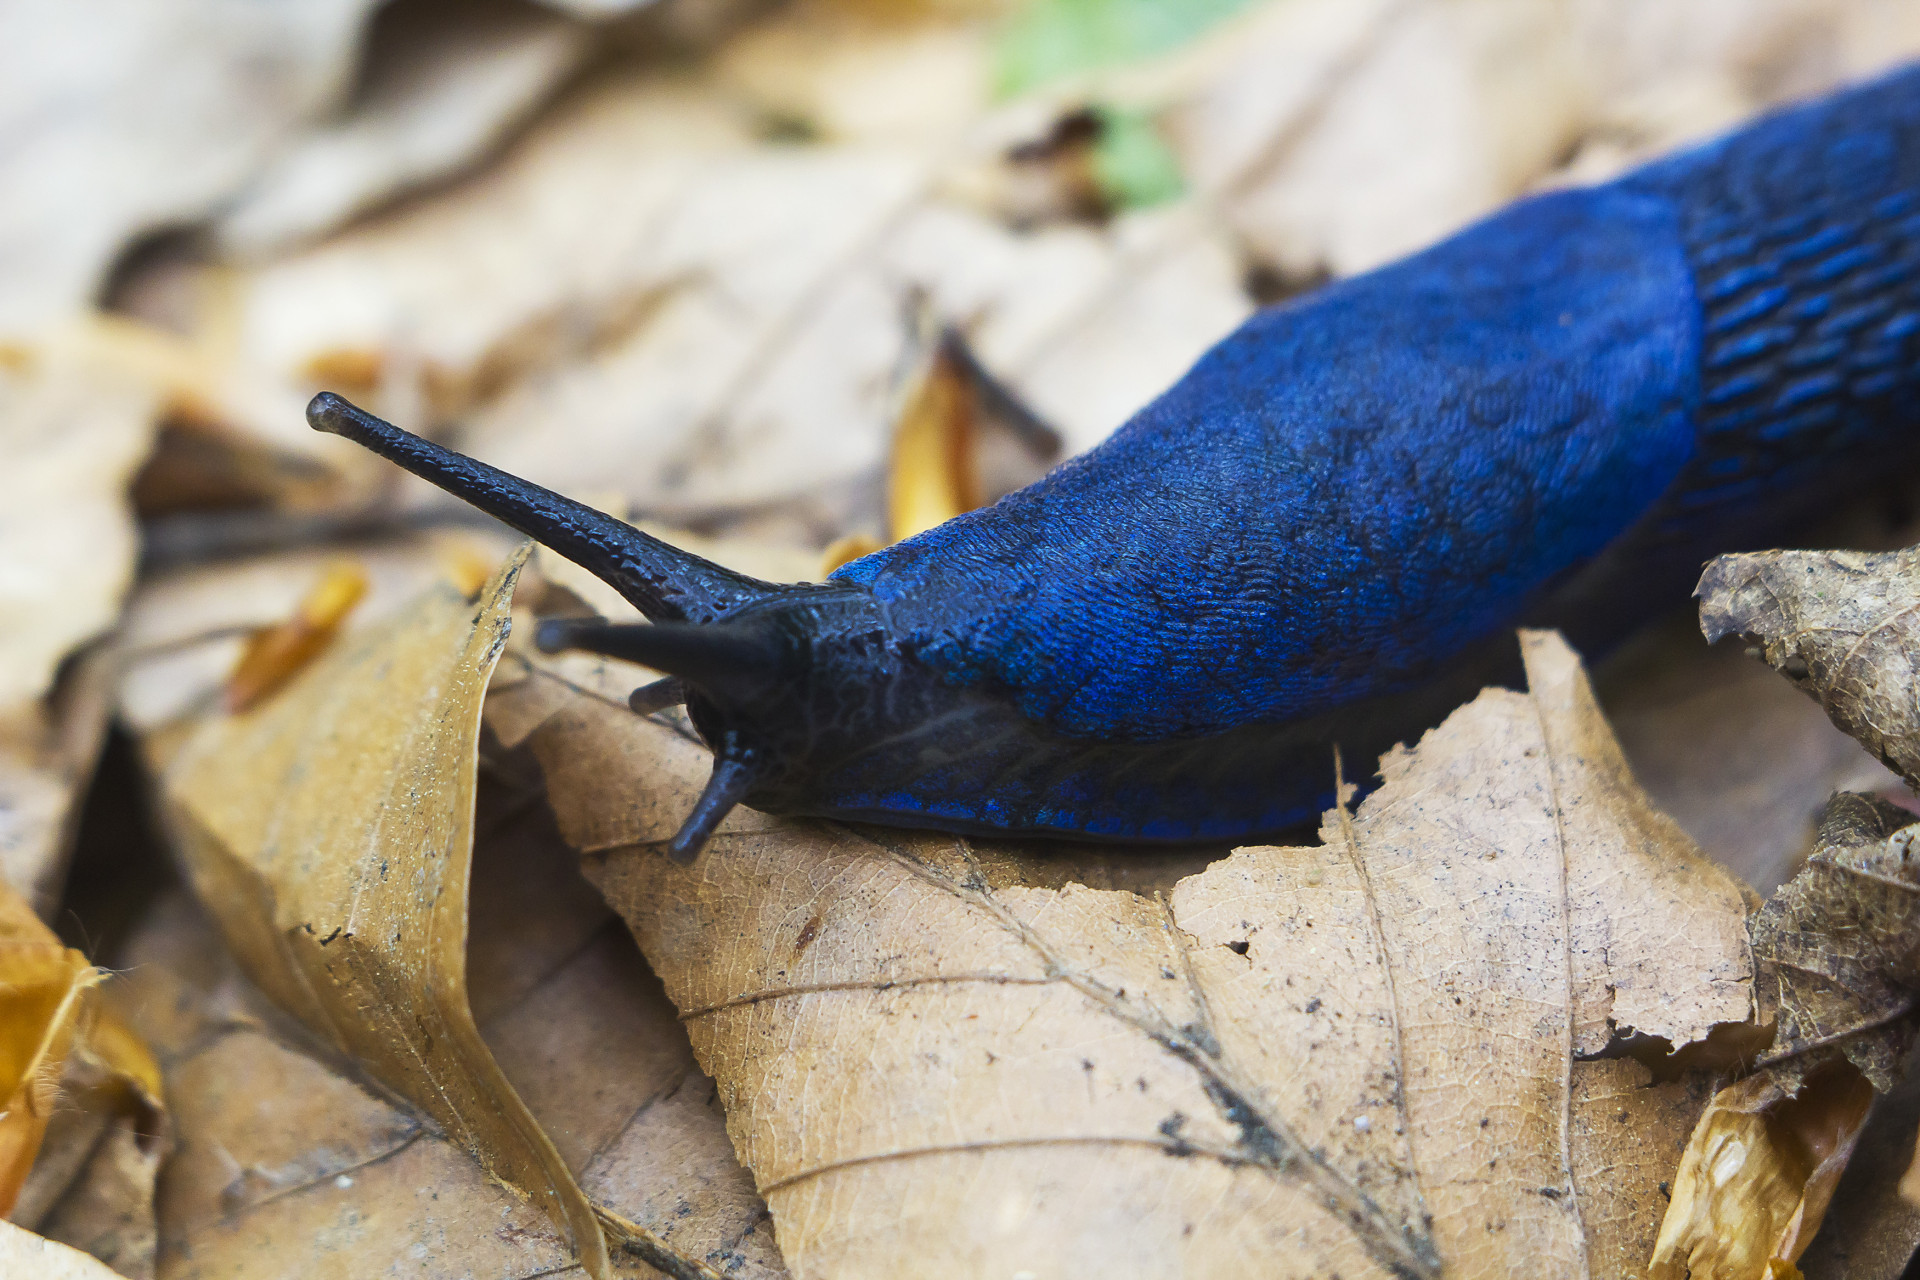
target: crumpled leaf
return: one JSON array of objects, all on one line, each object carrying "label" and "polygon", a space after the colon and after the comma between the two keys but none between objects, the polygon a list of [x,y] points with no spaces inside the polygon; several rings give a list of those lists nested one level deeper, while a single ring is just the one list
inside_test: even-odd
[{"label": "crumpled leaf", "polygon": [[1920,829],[1912,812],[1870,797],[1840,793],[1830,803],[1815,851],[1802,870],[1762,906],[1749,923],[1759,976],[1755,987],[1761,1020],[1778,1022],[1768,1061],[1802,1059],[1807,1068],[1840,1052],[1881,1092],[1889,1092],[1903,1076],[1920,1006],[1920,855],[1914,848]]},{"label": "crumpled leaf", "polygon": [[11,5],[7,39],[0,49],[0,130],[10,141],[0,165],[0,185],[10,194],[0,211],[0,336],[29,336],[89,309],[109,266],[130,238],[141,233],[193,221],[232,193],[275,145],[338,94],[350,74],[354,40],[374,0],[309,0],[260,6],[241,0],[197,0],[158,6],[144,0],[100,0],[79,17],[70,5]]},{"label": "crumpled leaf", "polygon": [[64,1245],[47,1240],[11,1223],[0,1219],[0,1273],[32,1277],[36,1280],[121,1280],[118,1273],[86,1254]]},{"label": "crumpled leaf", "polygon": [[1281,1264],[1344,1274],[1616,1274],[1649,1255],[1659,1197],[1702,1099],[1686,1082],[1658,1084],[1632,1059],[1588,1060],[1630,1030],[1685,1045],[1750,1011],[1742,891],[1645,803],[1611,740],[1573,655],[1556,638],[1537,634],[1525,644],[1534,693],[1487,692],[1423,741],[1384,760],[1387,782],[1352,815],[1329,814],[1322,848],[1245,848],[1208,867],[1205,855],[1035,855],[1012,847],[735,813],[692,870],[675,869],[649,845],[668,835],[705,775],[705,754],[667,724],[639,718],[538,674],[509,691],[564,831],[641,942],[721,1090],[735,1143],[772,1209],[788,1263],[803,1277],[1024,1269],[1112,1275],[1267,1274]]},{"label": "crumpled leaf", "polygon": [[1875,1091],[1850,1065],[1842,1063],[1808,1076],[1766,1069],[1720,1091],[1701,1117],[1674,1178],[1672,1200],[1653,1254],[1651,1280],[1686,1280],[1690,1276],[1710,1276],[1720,1280],[1771,1280],[1802,1256],[1818,1230],[1866,1120]]},{"label": "crumpled leaf", "polygon": [[1711,643],[1736,634],[1757,645],[1768,664],[1823,705],[1833,722],[1914,786],[1920,786],[1920,717],[1915,708],[1916,690],[1920,690],[1920,571],[1920,547],[1891,552],[1815,551],[1771,551],[1719,557],[1708,565],[1696,592],[1701,602],[1701,628]]}]

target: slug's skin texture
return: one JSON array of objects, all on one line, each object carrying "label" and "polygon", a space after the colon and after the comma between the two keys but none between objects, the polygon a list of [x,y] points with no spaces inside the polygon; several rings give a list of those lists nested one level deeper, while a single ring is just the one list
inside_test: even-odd
[{"label": "slug's skin texture", "polygon": [[[733,647],[725,663],[663,654],[669,628],[557,632],[548,639],[638,657],[685,677],[688,712],[720,756],[714,784],[678,844],[694,849],[729,804],[959,830],[1015,830],[1122,839],[1244,838],[1309,818],[1332,800],[1334,745],[1356,764],[1421,729],[1510,664],[1515,625],[1557,625],[1591,650],[1684,598],[1706,557],[1772,540],[1859,479],[1920,458],[1920,69],[1791,110],[1598,187],[1528,198],[1412,258],[1259,313],[1107,441],[1026,490],[849,565],[821,586],[780,588],[715,579],[688,609],[628,593],[654,620],[701,625]],[[523,514],[532,488],[460,459],[483,480],[448,479],[384,437],[367,442],[608,575],[611,552],[567,550],[568,530]],[[346,426],[316,400],[314,424],[365,439],[373,427]]]}]

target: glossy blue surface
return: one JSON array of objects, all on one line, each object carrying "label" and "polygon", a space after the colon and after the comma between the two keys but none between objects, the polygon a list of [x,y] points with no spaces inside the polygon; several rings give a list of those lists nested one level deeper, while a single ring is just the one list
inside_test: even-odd
[{"label": "glossy blue surface", "polygon": [[[1527,199],[1415,257],[1255,316],[1104,444],[1023,492],[845,567],[837,577],[872,588],[915,653],[954,683],[1005,690],[1026,714],[1065,734],[1150,741],[1296,717],[1416,683],[1476,640],[1512,626],[1630,530],[1651,557],[1687,565],[1778,530],[1875,449],[1908,457],[1916,445],[1920,254],[1920,72],[1910,72],[1764,121],[1728,139],[1657,163],[1603,187]],[[1636,592],[1628,574],[1615,608],[1623,626],[1678,598]]]},{"label": "glossy blue surface", "polygon": [[908,661],[963,697],[937,750],[914,728],[897,737],[932,763],[818,769],[805,809],[895,821],[1152,838],[1253,832],[1310,816],[1331,799],[1331,747],[1340,742],[1363,776],[1380,746],[1415,733],[1470,688],[1516,624],[1560,626],[1591,653],[1685,596],[1707,557],[1789,536],[1797,521],[1920,456],[1920,70],[1907,70],[1655,163],[1601,187],[1529,198],[1410,259],[1257,315],[1102,445],[1027,490],[843,568],[836,579],[870,589]]}]

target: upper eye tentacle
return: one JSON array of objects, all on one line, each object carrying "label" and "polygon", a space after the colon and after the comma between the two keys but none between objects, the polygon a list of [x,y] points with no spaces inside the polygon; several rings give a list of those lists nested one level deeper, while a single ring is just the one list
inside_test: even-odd
[{"label": "upper eye tentacle", "polygon": [[433,443],[363,411],[336,394],[323,392],[310,401],[306,414],[312,428],[352,440],[535,539],[605,581],[650,619],[666,622],[710,623],[781,591],[780,587],[741,574],[658,540],[612,516]]}]

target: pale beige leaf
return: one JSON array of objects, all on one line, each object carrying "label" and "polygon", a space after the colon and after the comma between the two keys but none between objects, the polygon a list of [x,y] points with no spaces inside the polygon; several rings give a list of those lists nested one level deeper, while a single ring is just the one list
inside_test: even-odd
[{"label": "pale beige leaf", "polygon": [[0,336],[23,337],[88,310],[110,264],[132,236],[193,221],[232,194],[274,146],[346,88],[355,37],[374,0],[301,0],[262,7],[225,0],[156,5],[144,0],[105,0],[87,6],[26,4],[9,7],[8,37],[0,50],[0,130],[10,141],[0,165],[0,184],[11,194],[0,208]]},{"label": "pale beige leaf", "polygon": [[458,173],[517,127],[590,52],[586,30],[560,18],[519,7],[470,5],[456,23],[431,10],[392,15],[372,29],[373,42],[352,113],[314,128],[278,150],[234,205],[222,213],[215,230],[223,249],[243,257],[257,257],[317,235],[406,190]]},{"label": "pale beige leaf", "polygon": [[47,1240],[11,1223],[0,1220],[0,1274],[33,1278],[37,1280],[121,1280],[117,1273],[95,1259],[70,1247]]},{"label": "pale beige leaf", "polygon": [[1074,864],[938,838],[735,815],[689,872],[645,846],[670,832],[704,775],[704,753],[676,731],[536,674],[495,697],[542,761],[556,814],[575,847],[608,851],[588,864],[660,973],[722,1093],[736,1145],[767,1199],[797,1275],[946,1275],[942,1267],[1111,1275],[1210,1274],[1570,1274],[1648,1254],[1657,1224],[1656,1185],[1670,1179],[1698,1103],[1682,1086],[1653,1087],[1637,1064],[1576,1062],[1576,1039],[1605,1043],[1624,1013],[1687,1040],[1749,1011],[1741,890],[1647,806],[1625,770],[1572,657],[1555,639],[1529,637],[1532,696],[1490,691],[1386,766],[1387,783],[1350,819],[1330,814],[1322,848],[1241,850],[1157,896],[1072,884]]},{"label": "pale beige leaf", "polygon": [[21,348],[0,362],[0,447],[8,461],[0,470],[0,608],[9,623],[0,634],[0,715],[16,715],[48,691],[57,665],[75,647],[112,626],[133,576],[137,535],[124,498],[130,479],[149,448],[157,397],[152,387],[117,372],[79,330],[42,344]]}]

